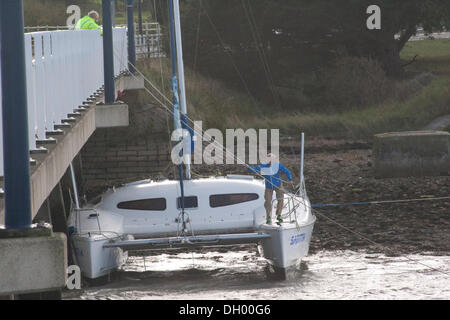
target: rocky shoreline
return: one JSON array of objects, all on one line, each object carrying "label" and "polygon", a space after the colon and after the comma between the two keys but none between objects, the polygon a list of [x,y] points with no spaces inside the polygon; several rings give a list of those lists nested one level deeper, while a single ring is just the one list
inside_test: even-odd
[{"label": "rocky shoreline", "polygon": [[[441,255],[450,254],[450,199],[446,200],[428,201],[321,208],[317,210],[317,219],[311,243],[311,252],[322,250],[365,249],[390,255],[409,253],[429,253]],[[373,175],[371,142],[360,140],[351,141],[316,138],[306,141],[305,170],[305,179],[308,194],[312,204],[323,204],[347,202],[421,199],[450,196],[450,175],[445,176],[378,179]],[[299,151],[300,141],[293,139],[286,139],[281,142],[280,151],[280,161],[289,168],[298,182],[300,156]],[[203,175],[214,174],[249,174],[244,166],[224,166],[212,168],[207,166],[194,168]],[[367,241],[368,238],[380,246]],[[365,239],[351,231],[361,234]]]},{"label": "rocky shoreline", "polygon": [[[317,219],[311,243],[311,253],[323,250],[358,250],[363,249],[373,252],[380,252],[390,255],[410,253],[423,253],[439,255],[450,255],[450,199],[447,200],[407,202],[388,204],[379,204],[322,208],[317,210]],[[321,138],[312,138],[307,140],[305,147],[305,179],[308,194],[312,204],[323,204],[347,202],[422,199],[450,196],[450,173],[445,176],[438,176],[377,179],[373,174],[371,141],[359,140],[340,140]],[[281,140],[280,151],[281,162],[290,170],[298,183],[300,155],[300,139],[285,138]],[[247,167],[240,165],[219,165],[215,166],[193,165],[193,177],[233,174],[249,174]],[[104,191],[104,186],[87,191],[91,194],[97,194]],[[164,174],[170,177],[173,171],[169,166]],[[292,188],[285,185],[286,189]]]}]

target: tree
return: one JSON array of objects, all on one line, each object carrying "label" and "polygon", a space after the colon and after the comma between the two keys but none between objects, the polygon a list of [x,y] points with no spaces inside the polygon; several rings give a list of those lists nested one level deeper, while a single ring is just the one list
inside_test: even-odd
[{"label": "tree", "polygon": [[[251,32],[248,17],[250,9],[254,18],[259,44],[267,51],[270,45],[270,54],[274,64],[284,65],[289,63],[291,70],[294,62],[294,68],[309,66],[313,68],[340,50],[344,50],[350,55],[370,57],[381,61],[387,73],[393,76],[401,74],[400,51],[419,26],[430,32],[450,27],[450,0],[314,0],[281,0],[259,1],[237,0],[204,0],[200,8],[200,0],[185,1],[183,3],[184,25],[183,32],[189,59],[199,59],[191,55],[194,53],[202,55],[201,60],[208,54],[217,51],[220,43],[214,28],[218,31],[225,45],[233,54],[236,60],[245,59],[251,48],[256,51],[255,39]],[[374,4],[380,6],[382,14],[382,30],[368,30],[366,26],[367,15],[366,8]],[[200,22],[201,31],[196,30]],[[201,50],[197,50],[200,44]]]}]

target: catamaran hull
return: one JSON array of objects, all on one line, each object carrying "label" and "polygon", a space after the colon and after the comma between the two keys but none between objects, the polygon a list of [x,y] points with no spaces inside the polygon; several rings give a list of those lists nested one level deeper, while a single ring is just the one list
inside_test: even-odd
[{"label": "catamaran hull", "polygon": [[91,279],[95,279],[109,274],[114,271],[118,270],[121,266],[125,264],[128,256],[128,253],[119,248],[104,248],[104,245],[115,238],[107,238],[103,236],[96,235],[91,237],[87,236],[78,236],[74,235],[72,239],[77,262],[81,270],[84,277]]},{"label": "catamaran hull", "polygon": [[261,240],[261,245],[264,257],[273,265],[275,269],[282,270],[287,270],[293,268],[298,265],[303,257],[307,256],[315,220],[315,218],[310,224],[302,226],[297,226],[295,223],[285,224],[281,226],[273,225],[262,225],[260,231],[271,236],[269,238]]},{"label": "catamaran hull", "polygon": [[[110,190],[103,194],[100,202],[93,207],[75,210],[71,213],[69,220],[79,265],[85,277],[93,279],[106,275],[119,268],[125,263],[127,251],[173,248],[182,248],[205,247],[246,243],[261,244],[265,258],[269,260],[274,267],[285,269],[296,265],[303,257],[307,255],[315,218],[311,211],[308,199],[293,195],[285,195],[285,203],[282,213],[286,221],[280,225],[265,225],[264,193],[265,189],[263,181],[245,177],[212,178],[191,180],[185,183],[186,190],[190,191],[189,197],[196,199],[185,212],[187,235],[178,235],[182,228],[180,212],[177,203],[179,191],[177,182],[168,180],[159,182],[143,181]],[[273,203],[274,210],[278,203]]]}]

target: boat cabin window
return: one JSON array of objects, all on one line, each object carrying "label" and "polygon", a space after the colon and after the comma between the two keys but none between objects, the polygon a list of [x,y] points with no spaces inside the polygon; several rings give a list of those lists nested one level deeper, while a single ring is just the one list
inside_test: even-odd
[{"label": "boat cabin window", "polygon": [[152,198],[148,199],[135,200],[131,201],[121,202],[116,206],[120,209],[136,210],[153,211],[162,211],[166,210],[166,199],[164,198]]},{"label": "boat cabin window", "polygon": [[236,193],[234,194],[223,194],[211,195],[209,198],[210,202],[210,206],[213,208],[233,205],[246,202],[257,200],[259,197],[259,195],[255,193]]},{"label": "boat cabin window", "polygon": [[[197,196],[186,196],[188,197],[184,197],[184,207],[185,209],[196,208],[198,207],[198,200]],[[177,208],[180,209],[181,209],[181,197],[178,197],[177,200]]]}]

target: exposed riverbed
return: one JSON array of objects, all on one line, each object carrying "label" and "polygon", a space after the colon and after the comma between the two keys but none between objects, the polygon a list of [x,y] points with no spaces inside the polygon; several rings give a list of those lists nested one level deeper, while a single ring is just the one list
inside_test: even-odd
[{"label": "exposed riverbed", "polygon": [[[109,284],[85,289],[81,292],[67,292],[65,299],[130,299],[134,300],[147,299],[261,299],[265,300],[278,299],[450,299],[450,276],[430,269],[421,264],[412,262],[401,257],[388,257],[382,254],[372,254],[361,251],[320,251],[308,256],[295,272],[285,281],[272,280],[266,268],[267,264],[263,258],[259,257],[256,250],[242,250],[234,252],[224,252],[164,254],[157,256],[140,257],[131,257],[124,271],[117,274]],[[408,258],[450,274],[450,256],[408,255]]]},{"label": "exposed riverbed", "polygon": [[[450,200],[439,200],[393,204],[335,207],[320,210],[311,243],[310,253],[288,281],[274,281],[267,271],[267,264],[254,247],[240,247],[235,251],[227,251],[166,253],[144,257],[131,257],[124,270],[118,273],[111,282],[103,286],[87,287],[80,292],[65,292],[65,298],[70,299],[450,299]],[[312,203],[421,199],[450,196],[450,176],[377,179],[372,174],[371,146],[369,141],[339,141],[323,139],[316,139],[307,141],[305,173],[307,189]],[[299,157],[299,141],[287,140],[282,143],[280,160],[298,177]],[[221,166],[217,167],[194,167],[195,171],[204,174],[248,173],[244,166]]]}]

